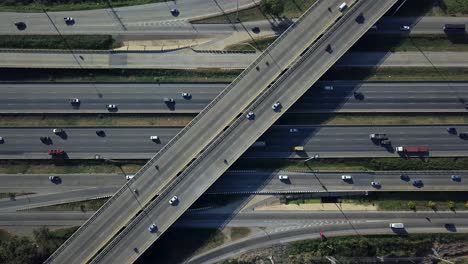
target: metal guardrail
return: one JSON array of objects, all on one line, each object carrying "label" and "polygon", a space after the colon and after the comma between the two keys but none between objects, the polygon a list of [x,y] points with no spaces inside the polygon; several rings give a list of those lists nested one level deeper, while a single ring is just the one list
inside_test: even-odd
[{"label": "metal guardrail", "polygon": [[[188,167],[184,171],[184,172],[167,185],[165,189],[161,191],[160,195],[154,200],[135,218],[131,222],[121,233],[117,235],[111,243],[109,243],[105,250],[100,252],[98,256],[89,263],[98,263],[113,247],[117,243],[141,221],[146,216],[146,212],[150,211],[164,199],[173,188],[187,176],[211,151],[213,149],[221,143],[223,139],[239,125],[246,118],[245,115],[241,115],[233,124],[209,145],[207,147],[203,153]],[[273,90],[303,62],[317,47],[325,39],[331,34],[330,31],[324,34],[321,39],[312,45],[315,49],[310,49],[301,57],[297,59],[292,63],[293,67],[289,67],[288,71],[284,74],[269,88],[262,93],[247,109],[251,109],[254,108],[264,101],[269,94],[269,91]],[[333,24],[333,27],[337,27],[344,23],[345,19],[351,16],[352,12],[347,12],[337,23]],[[353,7],[354,9],[362,5],[362,1],[358,1]],[[268,49],[255,61],[260,60],[260,57],[265,55]],[[254,63],[249,66],[250,69],[258,63]],[[293,24],[287,31],[291,29],[296,24]],[[298,22],[303,20],[303,15],[298,21]]]},{"label": "metal guardrail", "polygon": [[[76,239],[78,235],[82,232],[126,190],[129,190],[129,186],[136,180],[151,166],[155,163],[158,158],[170,149],[170,147],[176,143],[182,136],[202,118],[206,115],[206,113],[228,93],[240,80],[257,66],[260,61],[274,48],[298,25],[307,17],[318,4],[327,0],[318,0],[293,24],[286,29],[272,44],[229,85],[212,101],[183,129],[172,139],[147,163],[137,172],[133,178],[118,191],[87,221],[44,262],[46,263],[50,263],[71,243]],[[175,182],[169,183],[169,188],[173,184],[178,183],[183,177],[179,176]],[[151,204],[156,204],[160,197],[165,195],[159,195]],[[201,156],[191,164],[191,166],[197,164],[201,157]],[[126,234],[126,230],[132,229],[127,226],[121,234]],[[139,217],[143,215],[141,213],[136,219],[140,220]],[[173,188],[165,190],[165,191],[169,191]],[[146,207],[143,211],[147,211]],[[117,241],[116,237],[113,241]],[[153,205],[149,210],[155,206]]]}]

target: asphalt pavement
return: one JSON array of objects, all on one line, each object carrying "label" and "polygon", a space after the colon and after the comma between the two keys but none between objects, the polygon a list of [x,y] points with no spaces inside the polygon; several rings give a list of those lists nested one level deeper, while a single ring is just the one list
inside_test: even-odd
[{"label": "asphalt pavement", "polygon": [[[468,171],[381,171],[374,172],[342,171],[338,172],[326,171],[306,172],[284,171],[271,172],[261,171],[228,171],[207,190],[206,194],[276,194],[321,193],[325,195],[345,195],[377,191],[468,191],[467,177]],[[54,174],[60,179],[53,182],[49,180],[49,174],[6,174],[0,176],[0,192],[33,193],[19,196],[12,198],[0,199],[0,211],[9,212],[77,201],[108,197],[117,191],[119,187],[126,182],[125,175],[121,174],[64,174],[60,175]],[[342,175],[352,175],[353,181],[342,181]],[[416,186],[412,186],[412,180],[421,180],[423,184]],[[451,175],[457,175],[461,177],[460,181],[451,180]],[[372,187],[370,182],[379,182],[378,186]],[[280,174],[289,178],[284,180],[279,179]],[[406,179],[400,179],[401,175],[407,175]]]},{"label": "asphalt pavement", "polygon": [[[97,53],[81,51],[67,52],[58,52],[48,51],[44,52],[32,51],[22,51],[0,52],[0,67],[9,68],[59,68],[82,69],[196,69],[200,68],[223,69],[245,69],[258,57],[260,53],[206,53],[196,52],[188,48],[170,52],[139,52]],[[348,53],[336,63],[333,67],[460,67],[465,67],[468,63],[468,52],[429,52],[352,52]]]},{"label": "asphalt pavement", "polygon": [[[214,1],[204,0],[179,0],[175,1],[166,1],[159,3],[114,8],[110,5],[108,9],[104,9],[81,11],[73,11],[28,13],[4,12],[0,12],[0,31],[3,34],[57,34],[57,30],[62,34],[117,34],[123,32],[129,32],[148,31],[162,27],[175,28],[189,25],[188,20],[209,16],[220,15],[226,12],[237,10],[237,2],[239,2],[239,8],[244,8],[253,6],[259,1],[253,0],[242,0],[236,1],[226,0],[218,0]],[[27,27],[23,30],[18,30],[13,23],[24,22]],[[64,17],[73,17],[76,22],[72,25],[67,25],[64,20]],[[179,9],[179,13],[175,15],[171,14],[170,10],[175,8]]]},{"label": "asphalt pavement", "polygon": [[[226,87],[228,83],[177,83],[173,84],[163,83],[68,83],[2,83],[0,87],[1,94],[0,103],[0,113],[110,113],[106,108],[106,104],[115,104],[119,107],[115,113],[198,113]],[[287,113],[368,112],[459,112],[463,113],[467,111],[463,102],[468,101],[468,83],[462,82],[368,82],[346,81],[334,81],[332,82],[321,82],[315,85],[290,108]],[[171,107],[163,102],[163,98],[174,98],[175,104]],[[80,104],[70,104],[72,98],[80,98]],[[324,86],[334,86],[332,91],[325,90]],[[182,93],[188,93],[192,96],[183,98]]]},{"label": "asphalt pavement", "polygon": [[[189,163],[216,137],[256,98],[265,90],[270,83],[300,55],[304,48],[308,47],[325,29],[328,24],[333,22],[339,15],[339,10],[328,11],[327,6],[322,1],[318,1],[303,17],[302,22],[298,22],[277,41],[229,86],[201,113],[169,143],[130,181],[129,186],[124,186],[88,221],[57,250],[46,262],[81,262],[90,260],[100,248],[105,246],[110,239],[120,230],[163,189],[180,174]],[[131,262],[131,259],[116,257],[120,262]],[[146,238],[140,241],[147,244]],[[335,5],[340,2],[334,0]],[[152,153],[157,151],[153,148]],[[97,232],[100,236],[96,237]]]},{"label": "asphalt pavement", "polygon": [[[395,151],[395,147],[405,145],[424,145],[429,147],[429,156],[468,156],[468,141],[446,131],[447,127],[455,127],[458,133],[468,131],[468,125],[409,125],[371,126],[367,125],[325,126],[273,126],[258,140],[265,142],[266,146],[252,147],[241,157],[246,158],[307,158],[317,154],[324,158],[355,157],[400,157]],[[65,134],[55,135],[52,131],[52,127],[44,128],[27,127],[23,128],[14,127],[10,128],[2,127],[0,131],[0,135],[5,139],[0,146],[0,159],[51,159],[47,152],[51,149],[62,149],[67,153],[64,158],[77,159],[95,159],[97,154],[97,159],[127,159],[131,157],[135,159],[147,159],[152,157],[153,153],[158,151],[180,131],[181,127],[62,127]],[[391,145],[386,147],[371,141],[368,136],[373,133],[386,133],[391,141]],[[40,136],[48,136],[52,139],[49,145],[40,142]],[[293,151],[294,146],[304,146],[304,151]],[[158,136],[160,140],[154,141],[149,138],[154,135]],[[104,134],[100,137],[95,133],[99,130],[103,130]]]},{"label": "asphalt pavement", "polygon": [[[315,83],[324,72],[335,63],[372,25],[397,1],[369,1],[361,0],[347,13],[319,40],[283,73],[277,82],[272,83],[269,90],[257,98],[246,111],[254,111],[252,118],[248,118],[243,115],[239,115],[236,121],[224,128],[224,132],[220,133],[217,139],[213,140],[190,165],[179,172],[177,180],[167,186],[167,190],[161,194],[145,208],[144,212],[135,217],[125,229],[94,258],[93,263],[106,263],[115,260],[134,261],[137,257],[128,245],[130,244],[144,252],[186,209],[230,166],[249,146],[281,116],[282,111],[286,110],[300,97],[306,92],[308,87]],[[147,232],[148,228],[153,222],[157,227],[156,234]],[[272,110],[272,105],[281,101],[282,108]],[[171,205],[167,203],[176,194],[176,202]],[[356,19],[364,15],[365,19]]]}]

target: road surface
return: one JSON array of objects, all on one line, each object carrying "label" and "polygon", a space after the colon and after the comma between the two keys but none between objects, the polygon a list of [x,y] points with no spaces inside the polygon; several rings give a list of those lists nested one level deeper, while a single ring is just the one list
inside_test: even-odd
[{"label": "road surface", "polygon": [[[278,213],[264,212],[265,222],[276,225],[271,228],[267,228],[261,232],[255,233],[248,237],[243,239],[228,243],[194,257],[187,261],[187,263],[214,263],[240,254],[249,250],[306,239],[315,239],[320,238],[319,233],[323,231],[326,237],[357,235],[372,235],[380,234],[389,235],[397,233],[389,228],[389,223],[404,223],[405,227],[401,234],[432,233],[468,233],[468,227],[467,220],[468,214],[464,212],[460,214],[451,212],[443,212],[439,216],[439,212],[422,212],[418,213],[410,212],[357,212],[344,211],[340,212],[324,212],[302,213],[303,223],[296,223],[283,220],[283,217],[293,213],[289,212],[285,213]],[[257,214],[256,217],[248,217],[250,221],[255,222],[259,225],[263,221],[258,218],[263,214],[252,213],[251,216]],[[236,215],[233,220],[227,224],[233,226],[232,222],[238,217]],[[446,224],[453,224],[447,227]],[[210,217],[205,214],[205,218]]]},{"label": "road surface", "polygon": [[[287,171],[279,172],[247,171],[228,171],[211,187],[207,190],[206,194],[283,194],[306,193],[318,193],[344,195],[348,193],[380,191],[468,191],[467,181],[468,177],[468,171],[429,171],[363,172],[298,172]],[[17,196],[14,200],[6,199],[0,199],[0,211],[8,212],[70,202],[111,196],[126,181],[124,175],[112,174],[73,174],[55,175],[60,177],[60,182],[53,183],[48,179],[49,175],[41,174],[13,174],[11,175],[0,175],[1,186],[0,193],[14,192],[21,193],[39,193],[35,194]],[[424,184],[416,188],[410,183],[415,179],[420,179]],[[350,175],[354,178],[352,182],[346,182],[341,179],[341,175]],[[462,178],[461,182],[451,180],[451,175],[458,175]],[[372,181],[380,182],[381,186],[375,187],[370,186]],[[287,175],[289,180],[279,180],[278,175]],[[407,175],[408,179],[404,180],[400,179],[401,174]]]},{"label": "road surface", "polygon": [[[50,12],[44,13],[26,13],[4,12],[0,12],[0,32],[3,34],[57,34],[57,30],[63,34],[115,34],[128,32],[149,31],[163,27],[172,28],[189,25],[188,20],[209,16],[219,15],[229,11],[235,11],[237,7],[237,1],[225,0],[218,0],[214,1],[204,0],[176,0],[178,2],[170,1],[152,4],[113,8],[83,11]],[[254,0],[239,0],[239,8],[244,8],[256,5],[260,1]],[[14,24],[19,21],[26,23],[27,28],[21,31],[16,28]],[[64,21],[64,17],[72,17],[76,20],[74,25],[66,25]],[[176,8],[180,11],[177,16],[173,16],[169,10]]]},{"label": "road surface", "polygon": [[[396,1],[366,1],[360,0],[357,4],[320,38],[315,45],[305,52],[263,95],[257,96],[256,100],[246,109],[255,112],[255,116],[249,119],[242,115],[225,129],[187,168],[179,172],[177,180],[167,185],[167,189],[151,202],[146,208],[93,259],[92,263],[105,263],[120,260],[127,262],[134,261],[137,257],[128,245],[131,245],[144,252],[187,208],[230,166],[249,146],[281,116],[282,111],[287,109],[306,92],[308,87],[317,81],[323,73],[345,53],[385,11],[389,9]],[[156,235],[148,231],[148,226],[154,223],[157,227]],[[281,102],[282,108],[272,111],[272,105],[276,102]],[[178,199],[172,205],[167,201],[176,195]]]},{"label": "road surface", "polygon": [[[330,1],[318,1],[313,7],[306,12],[302,19],[287,31],[274,43],[250,66],[189,124],[147,163],[137,175],[127,185],[122,187],[104,206],[57,250],[46,262],[64,263],[63,262],[77,263],[89,261],[106,243],[162,190],[182,172],[186,166],[214,140],[237,116],[242,114],[245,108],[266,89],[268,85],[300,55],[303,50],[307,47],[340,15],[338,10],[327,11]],[[124,258],[117,258],[122,262],[131,262],[132,260]],[[339,1],[332,0],[336,6]],[[101,234],[97,238],[96,233]]]},{"label": "road surface", "polygon": [[[63,68],[86,69],[196,69],[200,68],[243,69],[249,66],[259,55],[258,53],[237,54],[233,53],[202,53],[189,50],[180,50],[169,52],[156,52],[128,53],[122,52],[109,54],[105,52],[99,53],[89,53],[82,51],[53,53],[55,52],[36,52],[22,51],[0,52],[0,67],[9,68]],[[468,63],[468,52],[394,52],[349,52],[333,66],[338,67],[465,67]]]},{"label": "road surface", "polygon": [[[434,157],[439,156],[468,156],[468,141],[447,132],[446,127],[455,127],[458,132],[468,132],[468,125],[405,125],[375,126],[364,125],[328,126],[296,126],[274,126],[259,139],[267,143],[265,147],[251,147],[242,157],[247,158],[306,158],[318,153],[322,158],[355,157],[400,157],[395,151],[395,147],[403,145],[427,145],[430,149],[429,155]],[[50,149],[61,149],[67,152],[65,158],[76,159],[95,159],[98,154],[98,158],[117,159],[146,159],[151,158],[154,152],[158,151],[180,131],[181,127],[63,127],[65,134],[59,136],[52,133],[52,127],[46,128],[8,128],[2,127],[0,131],[0,136],[4,137],[4,141],[0,146],[0,159],[48,159],[52,158],[46,153]],[[386,133],[393,144],[388,147],[382,146],[371,141],[368,136],[373,133]],[[40,136],[49,136],[52,144],[46,145],[40,141]],[[304,146],[304,151],[293,151],[293,146]],[[105,134],[103,137],[96,135],[96,130],[103,130]],[[157,135],[160,139],[156,141],[149,140],[152,135]],[[297,129],[297,132],[290,132],[291,129]]]},{"label": "road surface", "polygon": [[[105,106],[110,103],[118,105],[118,113],[198,113],[224,89],[229,84],[223,83],[212,84],[208,83],[192,84],[182,83],[168,84],[146,83],[83,83],[20,83],[0,84],[2,95],[0,99],[0,113],[109,113]],[[335,81],[333,82],[321,82],[313,86],[287,113],[368,112],[467,112],[463,102],[468,101],[468,82],[375,82]],[[163,101],[165,97],[174,99],[176,103],[173,108],[169,108]],[[73,105],[68,101],[72,98],[80,98],[80,105]],[[323,86],[334,86],[333,91],[324,91]],[[186,98],[181,97],[184,92],[190,93],[192,97]]]}]

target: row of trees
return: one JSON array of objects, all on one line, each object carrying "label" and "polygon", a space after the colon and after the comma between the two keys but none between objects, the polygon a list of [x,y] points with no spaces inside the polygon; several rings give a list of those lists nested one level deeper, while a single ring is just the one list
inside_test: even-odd
[{"label": "row of trees", "polygon": [[[438,206],[437,202],[432,201],[428,201],[426,204],[426,206],[434,210],[437,210]],[[456,203],[453,201],[447,201],[447,202],[446,206],[451,210],[455,210],[456,208]],[[407,202],[407,207],[411,210],[416,210],[416,202],[412,201],[408,201],[410,202]],[[464,205],[465,208],[468,208],[468,200]]]},{"label": "row of trees", "polygon": [[68,229],[63,232],[52,232],[47,228],[44,227],[33,231],[33,238],[13,236],[5,240],[0,240],[0,263],[17,264],[32,264],[41,263],[51,254],[72,234],[75,229]]}]

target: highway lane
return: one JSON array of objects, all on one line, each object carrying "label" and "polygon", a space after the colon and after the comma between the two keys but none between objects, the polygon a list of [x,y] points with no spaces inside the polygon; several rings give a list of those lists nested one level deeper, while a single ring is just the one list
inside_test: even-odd
[{"label": "highway lane", "polygon": [[[228,171],[205,192],[209,194],[264,194],[323,193],[327,196],[331,194],[338,195],[345,195],[351,193],[379,191],[468,191],[467,171],[433,171],[359,172],[355,171],[333,172],[302,172],[286,171],[276,172],[254,171]],[[0,192],[39,193],[17,196],[14,200],[6,199],[0,199],[0,212],[9,212],[69,202],[86,200],[110,196],[126,181],[124,175],[112,174],[71,174],[55,175],[60,177],[60,182],[52,183],[45,174],[13,174],[9,175],[0,175]],[[345,174],[353,176],[353,182],[344,182],[340,177]],[[410,183],[416,178],[423,182],[423,186],[415,187]],[[463,178],[459,182],[451,180],[451,175],[458,175]],[[380,182],[381,186],[376,188],[369,185],[373,181]],[[287,175],[289,180],[279,180],[278,175]],[[406,174],[409,180],[401,180],[399,175]]]},{"label": "highway lane", "polygon": [[[0,113],[109,113],[105,106],[110,103],[118,105],[118,113],[198,113],[229,84],[223,83],[184,83],[168,84],[146,83],[102,83],[47,83],[21,84],[9,83],[0,85]],[[331,82],[321,82],[315,85],[288,110],[288,113],[365,112],[466,112],[463,102],[468,100],[468,83],[450,82],[377,82],[335,81]],[[175,99],[174,107],[169,108],[162,100],[166,97]],[[68,101],[72,98],[79,98],[82,104],[73,106]],[[183,92],[191,93],[191,98],[185,98],[181,96]],[[334,87],[333,91],[327,91],[322,88],[330,85]]]},{"label": "highway lane", "polygon": [[[396,233],[387,226],[391,223],[399,222],[404,223],[405,227],[403,234],[430,233],[468,233],[467,215],[464,212],[462,216],[452,217],[457,214],[445,212],[440,215],[432,212],[414,214],[411,212],[388,212],[381,214],[377,212],[366,213],[360,212],[317,212],[306,220],[301,224],[289,224],[285,221],[272,221],[278,224],[282,223],[284,225],[271,229],[266,229],[260,233],[255,233],[244,239],[228,243],[194,257],[187,261],[187,263],[214,263],[237,255],[253,249],[307,239],[316,239],[320,238],[319,233],[324,232],[327,237],[341,236],[370,235],[383,234],[390,235]],[[275,216],[270,219],[276,219],[280,215],[267,213],[266,216]],[[320,214],[326,217],[324,221],[316,221],[317,218],[321,218]],[[445,224],[451,224],[454,226],[446,228]]]},{"label": "highway lane", "polygon": [[[468,179],[468,171],[381,171],[371,172],[349,171],[318,171],[314,173],[310,172],[284,171],[244,171],[228,171],[205,192],[210,194],[223,193],[244,193],[248,194],[257,193],[286,193],[313,192],[368,191],[455,191],[468,190],[468,181],[463,180],[456,182],[450,179],[451,175],[459,175],[464,179]],[[67,192],[73,190],[97,188],[110,187],[118,187],[124,184],[126,180],[124,174],[52,174],[61,178],[60,182],[54,183],[48,179],[49,174],[0,174],[0,193],[14,192],[21,193],[36,193],[43,194]],[[415,188],[410,181],[404,181],[399,178],[403,174],[408,175],[409,179],[420,179],[424,184],[423,188]],[[353,176],[354,181],[351,183],[343,182],[340,176],[345,174]],[[381,188],[375,188],[370,185],[371,180],[381,182]],[[278,179],[278,175],[287,175],[290,180],[283,181]],[[105,189],[97,196],[104,196],[108,194]],[[19,195],[16,199],[29,199]],[[322,186],[326,186],[326,191]]]},{"label": "highway lane", "polygon": [[[57,29],[63,34],[97,34],[95,33],[107,34],[112,33],[117,34],[123,32],[147,31],[163,27],[170,27],[175,28],[190,25],[187,21],[196,18],[222,14],[223,12],[236,10],[237,5],[237,1],[225,0],[210,1],[204,0],[177,0],[177,2],[173,1],[143,5],[103,9],[83,11],[49,12],[47,14],[41,13],[26,13],[0,12],[0,31],[3,34],[57,34]],[[259,1],[251,0],[239,0],[239,7],[244,8],[253,6]],[[19,31],[13,24],[20,21],[26,23],[27,27],[24,31]],[[73,17],[76,23],[70,26],[66,25],[63,18],[68,16]],[[178,16],[173,16],[170,11],[173,8],[177,8],[179,12]]]},{"label": "highway lane", "polygon": [[[54,262],[58,263],[67,262],[86,262],[102,247],[147,204],[193,160],[208,144],[254,100],[287,66],[325,30],[326,26],[331,23],[340,15],[338,10],[327,11],[330,1],[317,1],[312,8],[307,11],[300,21],[287,31],[278,39],[250,66],[208,106],[151,160],[140,171],[129,183],[130,187],[124,186],[88,221],[57,250],[46,262]],[[333,0],[332,2],[335,6],[340,2]],[[126,263],[125,257],[119,260]]]},{"label": "highway lane", "polygon": [[2,212],[22,210],[30,209],[36,207],[40,207],[86,200],[109,197],[118,189],[118,186],[114,186],[98,187],[99,188],[92,187],[80,189],[68,190],[61,190],[59,186],[55,192],[44,194],[34,194],[18,196],[13,199],[5,198],[0,200],[0,211]]},{"label": "highway lane", "polygon": [[[255,116],[249,119],[242,115],[219,135],[194,162],[181,172],[179,178],[153,201],[107,246],[96,257],[92,262],[96,263],[101,262],[105,263],[114,260],[132,261],[136,259],[135,252],[128,248],[130,244],[144,252],[166,229],[180,217],[183,213],[229,166],[233,162],[265,131],[281,116],[281,112],[286,110],[300,97],[306,92],[308,87],[317,81],[324,72],[336,62],[366,30],[372,26],[396,1],[365,1],[361,0],[341,19],[312,47],[306,52],[273,84],[269,90],[260,96],[248,107],[246,111],[255,111]],[[154,223],[157,227],[156,235],[148,232],[148,226]],[[282,108],[272,111],[272,105],[277,101],[281,102]],[[177,204],[171,205],[167,203],[176,194],[178,198]],[[364,15],[366,19],[355,19]]]},{"label": "highway lane", "polygon": [[[40,52],[22,51],[0,52],[0,67],[7,68],[63,68],[86,69],[197,69],[202,68],[243,69],[249,66],[259,55],[258,53],[237,54],[233,53],[201,53],[188,49],[167,52],[153,52],[131,53],[122,52],[110,54],[106,52],[92,53],[84,51],[66,52]],[[461,67],[466,67],[468,63],[468,52],[418,52],[349,52],[333,66],[337,67]]]},{"label": "highway lane", "polygon": [[[468,125],[413,125],[369,126],[362,125],[354,126],[350,125],[342,126],[274,126],[258,140],[266,142],[266,147],[251,147],[242,157],[247,158],[306,158],[318,153],[322,158],[345,157],[398,157],[394,150],[395,147],[403,145],[427,145],[430,149],[429,156],[468,156],[468,141],[461,139],[456,135],[447,133],[446,127],[455,127],[458,132],[468,132]],[[181,127],[63,127],[65,134],[61,137],[52,133],[52,127],[46,128],[5,128],[0,128],[0,136],[4,137],[4,142],[0,146],[0,159],[51,159],[46,150],[53,149],[63,149],[67,154],[67,158],[74,159],[95,159],[97,154],[101,158],[126,159],[130,157],[137,159],[147,159],[151,157],[153,152],[158,151],[180,131]],[[392,142],[391,146],[387,148],[372,142],[368,136],[373,133],[386,133]],[[49,136],[53,144],[47,145],[40,141],[39,136]],[[96,130],[102,130],[106,133],[104,137],[96,136]],[[293,146],[304,146],[304,151],[293,151]],[[159,141],[150,140],[151,135],[158,135]],[[297,129],[297,132],[290,132],[291,129]]]}]

